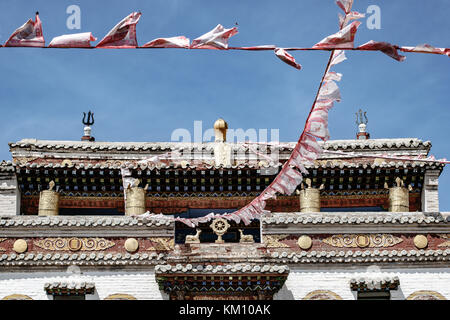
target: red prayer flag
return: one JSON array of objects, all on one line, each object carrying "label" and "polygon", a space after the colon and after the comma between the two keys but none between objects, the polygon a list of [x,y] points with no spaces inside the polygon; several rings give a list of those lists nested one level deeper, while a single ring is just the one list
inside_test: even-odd
[{"label": "red prayer flag", "polygon": [[162,38],[158,38],[151,41],[147,43],[142,46],[144,48],[189,48],[190,40],[184,36],[176,36],[178,37]]},{"label": "red prayer flag", "polygon": [[301,69],[301,65],[296,62],[294,57],[281,48],[276,48],[274,51],[275,54],[279,59],[293,67],[299,70]]},{"label": "red prayer flag", "polygon": [[338,32],[325,38],[315,45],[314,44],[313,48],[328,49],[350,49],[354,47],[354,39],[357,29],[362,22],[354,21],[349,25],[344,28]]},{"label": "red prayer flag", "polygon": [[203,35],[197,38],[192,41],[191,48],[200,49],[228,49],[228,39],[238,33],[237,28],[235,27],[229,29],[225,29],[220,23],[214,29]]},{"label": "red prayer flag", "polygon": [[437,48],[432,46],[428,44],[424,44],[413,47],[400,47],[399,49],[404,52],[411,52],[426,53],[439,54],[446,55],[450,57],[450,49],[448,48]]},{"label": "red prayer flag", "polygon": [[378,50],[398,61],[403,61],[407,58],[406,57],[398,54],[397,47],[393,45],[386,42],[377,42],[372,40],[358,47],[358,49],[363,50]]},{"label": "red prayer flag", "polygon": [[97,40],[92,34],[91,32],[86,32],[84,33],[79,33],[75,34],[63,35],[53,38],[48,47],[69,48],[90,48],[91,46],[90,42]]},{"label": "red prayer flag", "polygon": [[112,29],[109,32],[96,46],[98,48],[134,48],[138,46],[136,36],[136,25],[140,19],[141,13],[139,12],[133,12],[122,20]]},{"label": "red prayer flag", "polygon": [[42,27],[38,12],[36,12],[35,21],[33,22],[31,18],[23,25],[14,31],[10,38],[5,42],[5,47],[45,47],[45,41],[43,36]]}]

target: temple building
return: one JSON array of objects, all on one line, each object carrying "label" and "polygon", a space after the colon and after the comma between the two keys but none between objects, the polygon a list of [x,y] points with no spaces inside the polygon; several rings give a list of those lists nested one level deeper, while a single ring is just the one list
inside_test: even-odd
[{"label": "temple building", "polygon": [[[211,213],[230,213],[246,205],[270,184],[292,152],[296,142],[279,143],[268,151],[267,145],[227,141],[228,123],[221,118],[214,124],[215,141],[199,143],[171,142],[100,142],[93,137],[88,115],[81,141],[62,141],[25,139],[9,144],[12,160],[0,163],[0,299],[66,300],[143,299],[241,299],[245,300],[270,299],[324,299],[353,300],[372,299],[411,300],[450,299],[450,213],[439,211],[438,181],[444,165],[436,161],[420,161],[429,155],[432,143],[415,138],[393,139],[373,139],[366,131],[366,121],[359,121],[359,131],[355,139],[321,142],[324,153],[311,165],[306,166],[308,173],[294,194],[266,201],[268,213],[246,225],[218,218],[193,228],[175,219],[201,217]],[[124,184],[124,168],[134,180],[132,185]]]}]

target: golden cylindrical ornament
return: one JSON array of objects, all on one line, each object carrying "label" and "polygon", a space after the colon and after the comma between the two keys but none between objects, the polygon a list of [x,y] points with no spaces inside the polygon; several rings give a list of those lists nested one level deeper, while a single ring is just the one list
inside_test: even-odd
[{"label": "golden cylindrical ornament", "polygon": [[54,191],[49,190],[45,190],[40,192],[39,206],[38,213],[39,216],[54,216],[59,214],[59,193]]},{"label": "golden cylindrical ornament", "polygon": [[125,214],[128,215],[138,215],[143,214],[146,212],[145,207],[145,191],[143,188],[137,187],[133,187],[131,188],[127,188],[126,191],[126,196]]},{"label": "golden cylindrical ornament", "polygon": [[300,212],[320,212],[320,190],[315,188],[307,188],[299,191],[300,203]]},{"label": "golden cylindrical ornament", "polygon": [[391,187],[393,188],[389,188],[389,211],[394,212],[409,212],[409,192],[407,188],[403,187]]}]

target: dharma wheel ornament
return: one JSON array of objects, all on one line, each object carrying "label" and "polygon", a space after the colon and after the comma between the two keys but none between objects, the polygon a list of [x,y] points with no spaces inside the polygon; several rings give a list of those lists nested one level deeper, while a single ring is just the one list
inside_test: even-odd
[{"label": "dharma wheel ornament", "polygon": [[308,178],[305,180],[307,187],[306,189],[302,183],[301,188],[302,190],[298,191],[300,204],[300,212],[320,212],[320,192],[324,187],[323,183],[319,188],[313,188],[312,186],[311,179]]},{"label": "dharma wheel ornament", "polygon": [[227,231],[230,226],[227,220],[226,220],[222,218],[216,218],[218,219],[214,219],[210,226],[213,231],[218,237],[218,239],[214,241],[216,242],[214,243],[218,243],[222,244],[225,242],[222,238],[222,237]]},{"label": "dharma wheel ornament", "polygon": [[384,187],[389,190],[389,211],[394,212],[409,212],[409,193],[412,189],[411,184],[406,188],[403,181],[398,176],[395,180],[397,186],[389,188],[387,183],[385,183]]},{"label": "dharma wheel ornament", "polygon": [[134,215],[138,215],[146,213],[145,202],[145,193],[148,187],[147,184],[144,188],[138,187],[140,180],[136,179],[133,186],[128,186],[125,191],[126,195],[125,214],[129,216]]},{"label": "dharma wheel ornament", "polygon": [[40,192],[39,204],[38,215],[41,216],[53,216],[58,215],[59,211],[59,194],[58,192],[51,190],[55,187],[55,183],[54,181],[50,181],[49,186],[49,190],[44,190]]}]

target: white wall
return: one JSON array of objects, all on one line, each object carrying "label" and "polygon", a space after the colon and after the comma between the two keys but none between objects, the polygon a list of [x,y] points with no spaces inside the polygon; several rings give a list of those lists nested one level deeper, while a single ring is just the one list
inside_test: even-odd
[{"label": "white wall", "polygon": [[48,296],[44,289],[45,283],[50,282],[62,281],[69,282],[73,279],[77,281],[94,282],[95,286],[95,291],[93,295],[86,295],[86,299],[102,300],[112,294],[126,294],[131,295],[140,300],[157,300],[168,299],[167,295],[160,291],[153,271],[145,272],[124,272],[120,271],[114,272],[84,272],[80,275],[72,276],[64,272],[14,273],[0,273],[0,299],[13,294],[19,294],[26,295],[35,300],[53,300],[52,296]]},{"label": "white wall", "polygon": [[[404,300],[413,292],[421,290],[437,291],[447,299],[450,299],[450,268],[397,269],[383,270],[373,266],[368,268],[364,267],[341,269],[329,268],[323,271],[302,269],[297,267],[291,267],[289,276],[282,289],[275,295],[274,299],[298,300],[302,299],[309,293],[316,290],[330,290],[344,299],[352,300],[356,299],[355,292],[350,290],[350,279],[364,277],[373,278],[378,278],[398,276],[400,280],[399,290],[391,290],[391,300]],[[114,272],[108,271],[102,272],[85,272],[81,275],[71,276],[65,272],[13,273],[0,273],[0,299],[8,295],[17,294],[27,295],[33,299],[46,300],[51,300],[52,296],[47,296],[44,290],[45,282],[68,281],[73,278],[78,281],[95,282],[95,295],[86,295],[86,299],[103,299],[112,294],[128,294],[133,296],[137,299],[155,300],[168,299],[168,296],[159,290],[153,271],[146,272],[120,271]]]},{"label": "white wall", "polygon": [[345,300],[356,300],[356,292],[350,289],[350,280],[354,278],[358,279],[362,277],[369,278],[399,277],[400,283],[398,290],[391,290],[391,300],[404,300],[412,293],[416,291],[423,290],[435,291],[443,295],[446,299],[450,299],[450,268],[415,268],[381,269],[376,266],[368,267],[350,267],[346,269],[338,269],[328,268],[321,271],[291,267],[288,279],[283,287],[274,297],[274,299],[294,299],[298,300],[302,299],[309,293],[316,290],[328,290],[335,293]]},{"label": "white wall", "polygon": [[20,193],[18,188],[17,181],[15,175],[1,174],[0,177],[0,215],[17,215],[20,210]]}]

